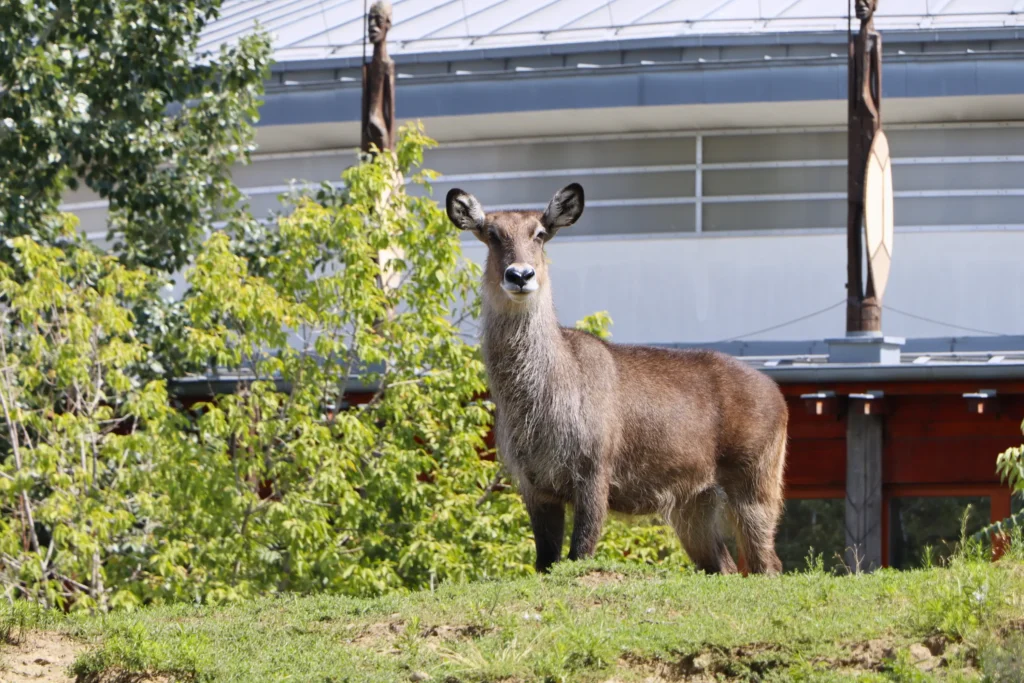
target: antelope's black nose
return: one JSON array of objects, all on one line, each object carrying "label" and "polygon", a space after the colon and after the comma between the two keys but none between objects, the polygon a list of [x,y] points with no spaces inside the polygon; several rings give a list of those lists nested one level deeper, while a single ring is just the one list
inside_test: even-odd
[{"label": "antelope's black nose", "polygon": [[535,275],[535,270],[528,266],[520,266],[514,265],[508,267],[504,274],[505,280],[511,284],[521,287],[524,287]]}]

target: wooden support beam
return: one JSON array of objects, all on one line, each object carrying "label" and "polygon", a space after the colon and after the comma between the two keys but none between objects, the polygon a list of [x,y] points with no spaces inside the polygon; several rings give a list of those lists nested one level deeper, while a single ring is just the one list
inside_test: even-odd
[{"label": "wooden support beam", "polygon": [[883,492],[882,487],[882,464],[884,417],[879,413],[854,408],[854,404],[863,402],[851,398],[851,406],[847,418],[847,460],[845,525],[846,531],[846,563],[854,572],[870,571],[882,567]]}]

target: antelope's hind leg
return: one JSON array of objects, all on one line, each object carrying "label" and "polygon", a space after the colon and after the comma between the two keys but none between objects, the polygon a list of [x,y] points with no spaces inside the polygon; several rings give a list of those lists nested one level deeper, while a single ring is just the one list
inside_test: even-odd
[{"label": "antelope's hind leg", "polygon": [[677,504],[666,514],[666,520],[672,525],[684,549],[698,569],[710,573],[732,574],[737,572],[737,567],[725,543],[722,528],[723,493],[716,487],[712,487]]},{"label": "antelope's hind leg", "polygon": [[737,540],[751,573],[778,574],[782,572],[782,564],[776,553],[775,540],[778,524],[784,506],[782,476],[784,464],[786,439],[784,425],[765,450],[764,457],[755,461],[756,465],[748,470],[740,469],[723,478],[722,484],[728,497],[728,506],[736,530]]},{"label": "antelope's hind leg", "polygon": [[730,493],[729,509],[736,531],[737,541],[751,573],[775,575],[782,572],[782,564],[775,551],[775,535],[782,508],[782,498],[764,497],[744,491],[740,493]]}]

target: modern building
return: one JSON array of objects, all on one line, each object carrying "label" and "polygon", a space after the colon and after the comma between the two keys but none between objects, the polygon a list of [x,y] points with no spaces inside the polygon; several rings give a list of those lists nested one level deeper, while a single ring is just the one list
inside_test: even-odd
[{"label": "modern building", "polygon": [[[848,488],[848,416],[881,403],[884,460],[878,491],[885,561],[900,564],[927,541],[893,540],[900,512],[955,497],[972,497],[986,519],[1004,516],[1011,504],[993,471],[995,453],[1020,441],[1019,422],[1024,410],[1024,168],[1024,8],[1018,0],[881,0],[875,26],[883,33],[883,119],[893,153],[896,230],[893,268],[884,302],[883,329],[908,340],[902,364],[890,368],[826,364],[824,340],[844,332],[847,47],[848,7],[838,0],[395,0],[389,50],[397,65],[397,109],[399,120],[420,119],[440,144],[426,162],[444,175],[434,186],[439,197],[455,184],[474,193],[489,208],[541,208],[564,183],[582,182],[589,198],[583,219],[549,245],[557,308],[566,325],[598,309],[610,312],[616,341],[684,345],[716,343],[761,365],[784,386],[794,413],[789,481],[791,496],[820,502],[791,506],[789,515],[840,515]],[[353,0],[227,1],[201,47],[213,48],[251,31],[256,20],[275,37],[275,62],[258,131],[259,152],[235,175],[258,212],[271,211],[290,180],[333,181],[354,161],[359,132],[364,3]],[[87,231],[103,234],[105,208],[93,198],[80,193],[66,200]],[[988,413],[968,413],[982,390],[995,389]],[[467,240],[465,253],[479,260],[483,246]],[[822,415],[803,412],[804,404],[821,406]]]}]

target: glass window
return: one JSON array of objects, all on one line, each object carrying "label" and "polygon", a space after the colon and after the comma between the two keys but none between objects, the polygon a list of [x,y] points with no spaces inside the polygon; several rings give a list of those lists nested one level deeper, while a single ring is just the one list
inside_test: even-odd
[{"label": "glass window", "polygon": [[924,566],[941,564],[951,555],[960,538],[964,514],[969,512],[966,529],[967,536],[990,524],[990,501],[989,497],[892,497],[889,504],[890,516],[889,538],[890,548],[889,560],[892,567],[903,569],[912,569]]},{"label": "glass window", "polygon": [[805,201],[765,201],[730,203],[713,203],[703,205],[703,228],[706,232],[753,230],[839,228],[845,223],[846,200],[807,200]]},{"label": "glass window", "polygon": [[760,161],[814,160],[821,159],[845,159],[847,154],[847,138],[845,132],[772,133],[745,135],[706,136],[703,141],[703,163],[736,163]]},{"label": "glass window", "polygon": [[845,545],[845,499],[819,499],[787,500],[776,538],[776,550],[785,571],[800,571],[806,569],[808,556],[812,549],[816,557],[820,554],[827,570],[843,566],[843,552]]},{"label": "glass window", "polygon": [[1024,512],[1024,492],[1018,493],[1012,497],[1011,508],[1011,513],[1014,515]]}]

